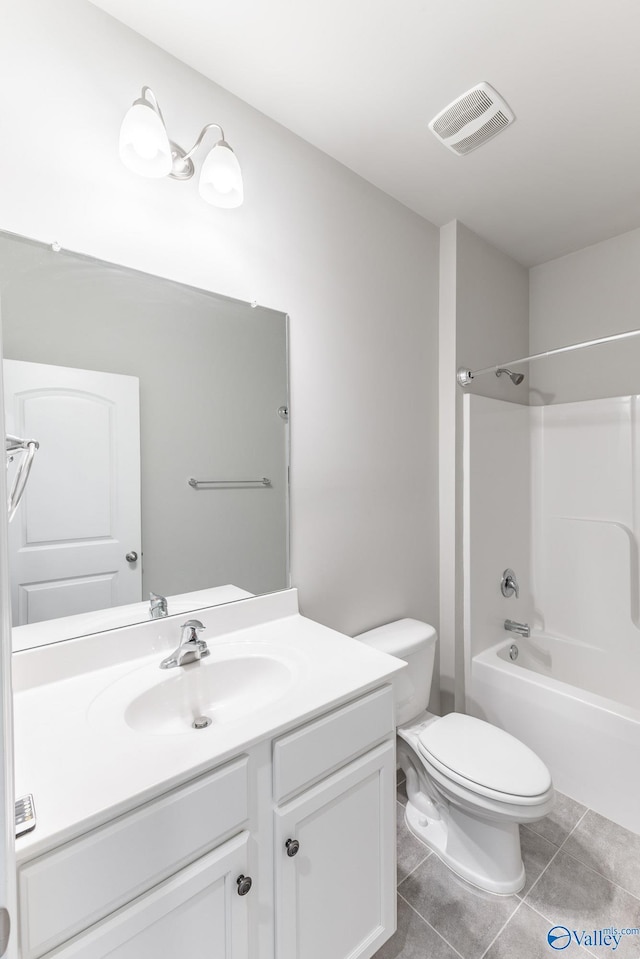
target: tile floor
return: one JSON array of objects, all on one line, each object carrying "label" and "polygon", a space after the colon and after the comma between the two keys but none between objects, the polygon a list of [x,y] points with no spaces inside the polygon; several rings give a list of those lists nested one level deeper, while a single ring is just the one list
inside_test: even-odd
[{"label": "tile floor", "polygon": [[409,832],[403,820],[406,792],[400,776],[397,794],[398,848],[398,931],[376,954],[375,959],[536,959],[606,957],[613,959],[640,959],[640,935],[622,936],[617,947],[571,943],[561,950],[549,946],[546,933],[556,924],[582,933],[613,926],[622,929],[640,928],[640,838],[566,796],[558,793],[554,811],[542,821],[521,829],[522,848],[527,880],[519,895],[497,897],[479,891],[451,873],[433,853]]}]

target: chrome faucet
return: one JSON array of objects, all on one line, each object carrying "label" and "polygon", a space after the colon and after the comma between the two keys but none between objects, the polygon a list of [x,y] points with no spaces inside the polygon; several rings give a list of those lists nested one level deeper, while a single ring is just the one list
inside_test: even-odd
[{"label": "chrome faucet", "polygon": [[504,620],[504,629],[518,634],[524,637],[530,637],[530,629],[529,624],[521,623],[508,619]]},{"label": "chrome faucet", "polygon": [[199,639],[197,634],[204,629],[204,625],[198,620],[189,620],[181,626],[182,632],[180,644],[174,652],[160,663],[160,668],[165,669],[184,666],[202,659],[210,654],[206,641]]},{"label": "chrome faucet", "polygon": [[163,596],[150,592],[149,596],[150,602],[150,614],[152,619],[162,618],[168,616],[168,608],[167,599]]}]

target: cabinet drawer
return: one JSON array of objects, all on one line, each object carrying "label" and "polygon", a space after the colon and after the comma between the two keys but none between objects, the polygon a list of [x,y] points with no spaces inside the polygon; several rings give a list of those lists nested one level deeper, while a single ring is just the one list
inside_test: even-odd
[{"label": "cabinet drawer", "polygon": [[248,758],[242,758],[218,770],[98,829],[23,867],[19,874],[21,947],[23,959],[34,959],[130,901],[213,847],[218,839],[245,822],[248,816]]},{"label": "cabinet drawer", "polygon": [[296,792],[370,747],[394,730],[394,705],[392,687],[386,686],[277,740],[274,745],[274,798],[278,801]]}]

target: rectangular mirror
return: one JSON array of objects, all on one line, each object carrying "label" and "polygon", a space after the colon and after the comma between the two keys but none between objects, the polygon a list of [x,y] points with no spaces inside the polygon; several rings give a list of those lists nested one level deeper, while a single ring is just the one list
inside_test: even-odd
[{"label": "rectangular mirror", "polygon": [[[288,396],[286,315],[0,232],[0,287],[4,356],[3,367],[6,433],[39,441],[29,483],[9,529],[14,648],[23,648],[149,619],[151,592],[167,598],[169,615],[288,587]],[[18,464],[9,462],[9,484]]]}]

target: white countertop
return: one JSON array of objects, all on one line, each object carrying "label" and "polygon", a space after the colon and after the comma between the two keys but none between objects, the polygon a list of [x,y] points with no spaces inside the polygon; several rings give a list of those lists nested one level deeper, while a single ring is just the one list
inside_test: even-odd
[{"label": "white countertop", "polygon": [[229,721],[202,730],[163,735],[131,729],[120,710],[110,717],[106,690],[116,682],[135,683],[134,672],[144,675],[177,645],[179,618],[169,618],[14,654],[16,796],[34,793],[38,827],[15,842],[18,863],[30,859],[200,774],[250,747],[391,679],[406,664],[299,615],[296,589],[277,593],[198,611],[206,629],[203,635],[213,652],[222,644],[231,643],[255,650],[261,644],[275,649],[294,673],[294,682],[279,699]]}]

